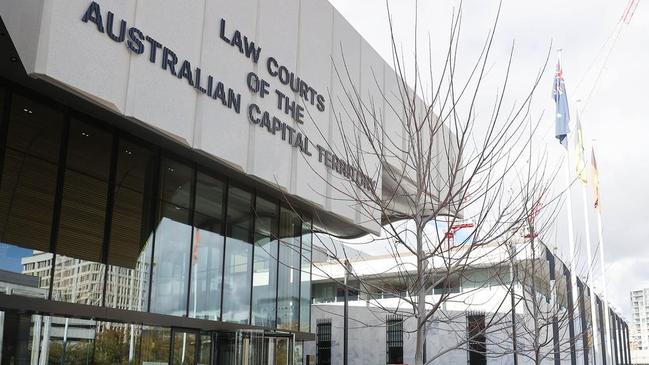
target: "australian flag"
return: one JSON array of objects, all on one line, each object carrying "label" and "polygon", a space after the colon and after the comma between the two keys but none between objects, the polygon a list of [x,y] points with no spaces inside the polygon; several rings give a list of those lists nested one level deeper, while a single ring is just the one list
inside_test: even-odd
[{"label": "australian flag", "polygon": [[570,118],[567,95],[560,62],[558,62],[555,74],[553,89],[552,94],[556,104],[555,125],[555,135],[561,144],[567,147],[567,136],[569,132],[569,122]]}]

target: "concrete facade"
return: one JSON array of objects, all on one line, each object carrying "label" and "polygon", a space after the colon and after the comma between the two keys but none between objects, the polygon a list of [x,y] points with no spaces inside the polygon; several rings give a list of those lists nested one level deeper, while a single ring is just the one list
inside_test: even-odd
[{"label": "concrete facade", "polygon": [[[590,290],[586,284],[579,282],[578,304],[571,307],[567,284],[570,273],[559,259],[551,255],[552,264],[544,254],[536,254],[538,269],[536,273],[536,302],[522,301],[523,295],[531,295],[530,276],[522,274],[529,262],[530,250],[520,249],[515,262],[519,272],[513,290],[517,303],[515,307],[515,327],[512,322],[510,276],[512,269],[507,262],[505,248],[483,248],[491,254],[486,255],[478,249],[472,265],[451,288],[453,294],[443,302],[427,326],[426,335],[426,358],[438,364],[470,364],[468,345],[468,319],[474,315],[484,315],[487,325],[485,333],[486,364],[534,364],[534,329],[538,328],[538,339],[543,345],[540,350],[541,364],[601,364],[603,353],[600,347],[595,351],[593,336],[604,337],[604,317],[597,313],[598,333],[592,334],[590,299]],[[414,364],[416,320],[408,303],[388,290],[384,295],[376,291],[376,285],[388,285],[391,275],[405,275],[405,271],[385,268],[395,266],[393,257],[357,256],[352,263],[354,284],[350,284],[355,289],[349,303],[349,365],[386,364],[386,325],[388,317],[396,313],[403,315],[403,364]],[[312,329],[314,333],[320,321],[330,322],[332,334],[332,364],[342,363],[343,343],[343,300],[340,293],[344,271],[334,260],[315,263],[313,282]],[[609,316],[615,323],[615,330],[611,334],[613,353],[609,352],[607,364],[630,364],[625,336],[625,321],[612,311]],[[427,307],[439,302],[439,294],[435,288],[426,298]],[[399,259],[406,268],[415,257],[403,252]],[[305,353],[317,354],[318,342],[305,344]],[[537,306],[539,324],[535,326],[535,316],[531,310]],[[550,316],[556,315],[557,328],[554,330]],[[516,356],[513,341],[514,326],[516,331]],[[540,252],[549,252],[543,246]],[[338,292],[327,287],[338,288]]]},{"label": "concrete facade", "polygon": [[[338,120],[336,115],[351,88],[359,90],[366,107],[376,108],[384,131],[394,139],[404,135],[398,117],[384,101],[397,97],[400,88],[393,70],[326,0],[303,1],[295,0],[259,1],[202,0],[194,2],[102,1],[73,0],[65,3],[32,0],[0,3],[0,12],[28,75],[46,81],[73,92],[136,123],[158,131],[180,144],[205,154],[267,185],[292,195],[319,209],[332,213],[341,221],[329,228],[350,234],[362,231],[378,232],[377,221],[366,216],[371,210],[356,209],[341,197],[355,189],[376,189],[380,195],[383,188],[381,165],[376,157],[365,156],[363,171],[343,172],[345,150],[341,134],[353,133],[352,122],[345,118]],[[281,129],[259,122],[265,112]],[[445,162],[439,159],[440,172]]]}]

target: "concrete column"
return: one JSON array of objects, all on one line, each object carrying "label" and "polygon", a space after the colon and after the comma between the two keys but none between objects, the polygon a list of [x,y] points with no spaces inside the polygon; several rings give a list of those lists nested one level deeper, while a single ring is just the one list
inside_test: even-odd
[{"label": "concrete column", "polygon": [[625,322],[621,320],[624,337],[624,347],[623,345],[624,350],[624,354],[625,364],[629,364],[631,363],[630,359],[629,348],[629,337],[628,328]]},{"label": "concrete column", "polygon": [[625,344],[624,337],[624,332],[622,326],[622,322],[619,316],[616,316],[617,327],[619,342],[619,359],[621,364],[625,364],[625,353],[624,342]]},{"label": "concrete column", "polygon": [[619,343],[617,335],[617,330],[616,326],[617,324],[616,317],[615,313],[611,310],[610,310],[611,332],[611,336],[613,344],[613,356],[614,364],[616,365],[620,364],[619,357],[619,353],[618,349],[619,347]]},{"label": "concrete column", "polygon": [[574,308],[577,303],[573,303],[573,298],[572,289],[573,285],[572,280],[572,276],[567,268],[564,264],[564,275],[566,279],[568,314],[569,327],[570,349],[570,353],[571,365],[577,365],[576,352],[575,344],[577,340],[575,337],[575,327]]},{"label": "concrete column", "polygon": [[578,299],[578,305],[580,316],[581,335],[583,363],[585,365],[589,365],[590,348],[588,346],[588,334],[586,330],[587,326],[587,321],[585,307],[585,290],[584,285],[577,277]]},{"label": "concrete column", "polygon": [[628,323],[625,323],[625,329],[627,337],[626,350],[627,348],[627,355],[628,363],[631,364],[632,360],[631,362],[630,343],[630,332],[629,330]]},{"label": "concrete column", "polygon": [[603,365],[607,365],[607,355],[608,357],[606,346],[606,329],[605,322],[604,307],[603,303],[599,297],[597,297],[596,300],[597,309],[599,314],[599,329],[600,333],[598,335],[600,336],[602,345],[601,348],[602,352],[601,357]]}]

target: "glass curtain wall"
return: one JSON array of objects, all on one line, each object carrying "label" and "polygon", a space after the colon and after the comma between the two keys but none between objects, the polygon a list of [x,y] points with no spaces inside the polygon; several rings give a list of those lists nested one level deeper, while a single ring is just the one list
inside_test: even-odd
[{"label": "glass curtain wall", "polygon": [[73,119],[69,126],[66,156],[66,167],[64,175],[59,228],[56,243],[56,252],[52,299],[61,301],[102,306],[105,267],[102,263],[104,232],[113,139],[113,134],[77,119]]},{"label": "glass curtain wall", "polygon": [[299,330],[302,332],[310,332],[310,317],[311,313],[310,309],[311,295],[311,271],[312,249],[312,226],[311,222],[305,219],[302,224],[301,249],[300,295],[300,326]]},{"label": "glass curtain wall", "polygon": [[193,318],[220,320],[222,276],[223,268],[224,240],[223,233],[224,225],[223,218],[224,214],[225,188],[225,182],[199,172],[197,176],[194,215],[194,227],[192,247],[191,265],[192,271],[191,275],[189,316]]},{"label": "glass curtain wall", "polygon": [[135,360],[136,358],[135,364],[168,364],[170,355],[171,334],[171,330],[167,328],[144,326],[141,330],[139,338],[140,340],[138,345]]},{"label": "glass curtain wall", "polygon": [[282,206],[280,216],[280,240],[279,255],[278,286],[277,328],[285,330],[299,330],[300,279],[301,263],[300,257],[301,251],[301,237],[302,233],[301,224],[301,218],[292,210]]},{"label": "glass curtain wall", "polygon": [[157,160],[152,150],[140,144],[124,138],[120,138],[117,154],[117,162],[113,187],[113,195],[112,218],[107,260],[108,265],[105,298],[105,303],[107,307],[140,311],[148,311],[148,300],[150,268],[153,243],[153,236],[151,227],[152,183],[157,171]]},{"label": "glass curtain wall", "polygon": [[5,137],[2,150],[2,176],[0,182],[0,269],[39,278],[24,288],[23,295],[47,297],[49,291],[53,256],[51,250],[52,235],[60,151],[65,123],[64,114],[56,109],[13,92],[11,96],[10,110],[3,109],[0,113],[2,119],[1,130]]},{"label": "glass curtain wall", "polygon": [[228,195],[228,203],[226,221],[226,242],[224,268],[222,311],[222,320],[242,324],[249,324],[252,275],[252,258],[253,250],[251,230],[253,221],[252,216],[252,193],[230,185]]},{"label": "glass curtain wall", "polygon": [[166,158],[162,160],[161,171],[161,185],[159,216],[155,230],[150,311],[163,314],[182,316],[186,315],[188,292],[189,272],[192,231],[190,223],[191,200],[193,188],[194,170],[188,166],[171,159]]},{"label": "glass curtain wall", "polygon": [[252,325],[275,328],[276,318],[277,274],[278,240],[279,207],[277,203],[258,197],[257,196],[255,211],[255,243],[254,252],[252,306]]},{"label": "glass curtain wall", "polygon": [[[311,223],[287,207],[280,208],[279,200],[256,196],[256,192],[214,176],[190,163],[181,162],[145,142],[70,111],[64,112],[65,106],[11,92],[4,96],[0,88],[0,260],[0,269],[17,274],[22,284],[11,293],[113,308],[233,322],[271,328],[308,331],[310,287]],[[127,325],[123,336],[135,338],[139,330]]]},{"label": "glass curtain wall", "polygon": [[198,344],[197,343],[197,334],[193,332],[178,331],[174,331],[173,344],[172,365],[191,365],[195,364]]}]

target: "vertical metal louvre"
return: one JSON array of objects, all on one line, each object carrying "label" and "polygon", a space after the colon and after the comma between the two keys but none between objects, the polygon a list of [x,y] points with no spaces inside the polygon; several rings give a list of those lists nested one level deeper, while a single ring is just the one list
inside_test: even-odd
[{"label": "vertical metal louvre", "polygon": [[486,336],[485,332],[486,326],[485,317],[484,313],[476,312],[471,312],[467,314],[467,326],[468,348],[468,361],[469,365],[487,365],[486,352]]},{"label": "vertical metal louvre", "polygon": [[386,319],[386,364],[399,364],[403,363],[403,317],[399,315],[389,315]]},{"label": "vertical metal louvre", "polygon": [[319,319],[317,322],[317,365],[331,365],[331,319]]}]

